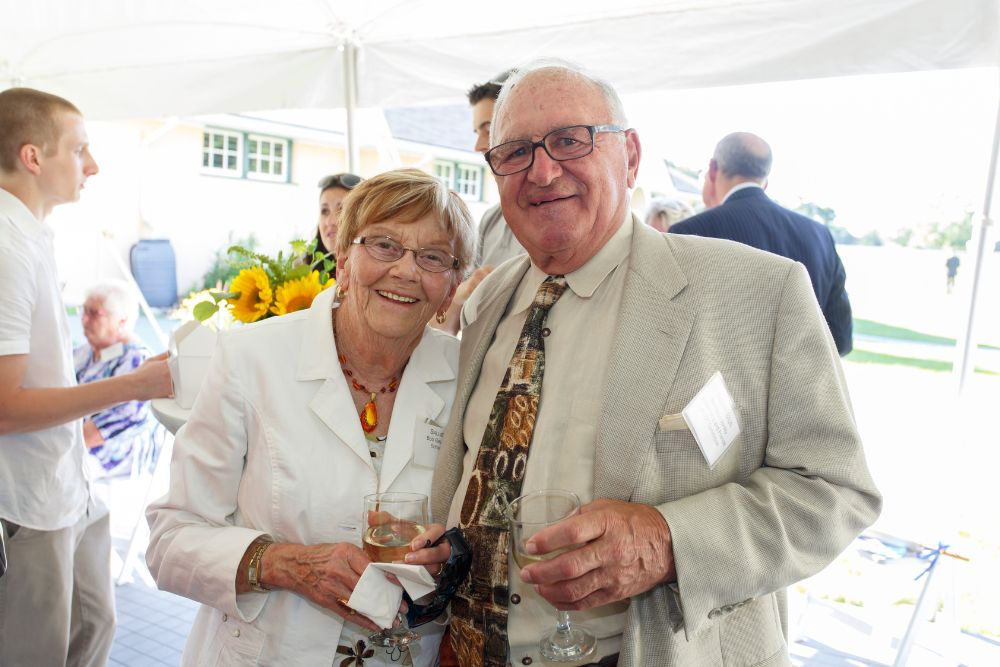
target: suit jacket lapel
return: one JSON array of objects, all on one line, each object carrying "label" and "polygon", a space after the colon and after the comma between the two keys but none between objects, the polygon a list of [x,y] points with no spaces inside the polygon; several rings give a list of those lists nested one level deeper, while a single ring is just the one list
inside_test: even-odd
[{"label": "suit jacket lapel", "polygon": [[498,268],[495,276],[491,275],[478,289],[486,290],[479,301],[476,316],[463,328],[459,362],[459,374],[455,400],[444,435],[432,486],[432,513],[435,521],[443,524],[447,520],[451,501],[461,480],[465,450],[463,431],[464,414],[471,394],[475,387],[485,355],[492,341],[497,327],[521,279],[530,266],[530,261],[525,257],[520,261],[511,263],[510,267]]},{"label": "suit jacket lapel", "polygon": [[628,271],[603,398],[603,410],[597,437],[594,498],[630,499],[642,467],[636,463],[644,460],[676,374],[694,319],[694,312],[673,300],[686,286],[687,282],[664,236],[642,224],[633,216],[633,232]]}]

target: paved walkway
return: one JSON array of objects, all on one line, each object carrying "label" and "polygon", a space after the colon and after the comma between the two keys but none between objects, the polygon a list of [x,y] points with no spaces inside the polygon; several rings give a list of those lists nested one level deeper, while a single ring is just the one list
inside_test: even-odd
[{"label": "paved walkway", "polygon": [[[118,627],[109,665],[113,667],[175,667],[179,664],[182,651],[198,606],[195,602],[152,588],[141,582],[117,586]],[[805,617],[800,616],[802,635],[789,649],[794,667],[879,667],[892,665],[899,638],[871,636],[871,629],[837,608],[844,606],[825,603],[811,603]],[[1000,664],[1000,644],[966,635],[944,639],[935,636],[935,629],[929,623],[920,636],[929,640],[915,647],[908,664],[917,667],[942,667],[946,665],[993,666]],[[942,654],[941,645],[949,646],[948,659]]]},{"label": "paved walkway", "polygon": [[117,586],[116,594],[118,626],[109,663],[110,667],[175,667],[180,664],[180,658],[198,606],[195,602],[149,587],[142,582]]}]

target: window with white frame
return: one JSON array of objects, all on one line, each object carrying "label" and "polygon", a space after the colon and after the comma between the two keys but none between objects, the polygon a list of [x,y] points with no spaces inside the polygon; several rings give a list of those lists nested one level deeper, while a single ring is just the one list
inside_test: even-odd
[{"label": "window with white frame", "polygon": [[460,164],[458,167],[458,177],[456,183],[455,191],[466,200],[477,201],[481,200],[481,187],[483,172],[483,168],[470,165],[464,165]]},{"label": "window with white frame", "polygon": [[203,147],[202,166],[204,171],[215,174],[238,177],[243,175],[242,143],[242,134],[230,131],[212,129],[203,131]]},{"label": "window with white frame", "polygon": [[208,174],[280,182],[290,182],[290,163],[291,141],[286,139],[213,128],[207,128],[203,132],[202,172]]},{"label": "window with white frame", "polygon": [[450,162],[436,161],[434,163],[434,175],[444,183],[449,188],[453,188],[454,172],[454,164]]},{"label": "window with white frame", "polygon": [[482,201],[482,184],[484,173],[484,167],[471,164],[443,161],[434,161],[434,173],[440,180],[466,200],[473,201]]},{"label": "window with white frame", "polygon": [[287,180],[287,171],[289,144],[289,140],[257,135],[248,135],[246,139],[247,152],[246,173],[247,177],[254,179],[279,181],[283,182]]}]

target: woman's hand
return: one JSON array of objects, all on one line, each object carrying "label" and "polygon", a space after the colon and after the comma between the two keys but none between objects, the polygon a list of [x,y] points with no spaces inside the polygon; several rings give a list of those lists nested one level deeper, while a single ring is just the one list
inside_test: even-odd
[{"label": "woman's hand", "polygon": [[434,547],[430,546],[445,533],[445,527],[439,524],[430,524],[425,531],[416,537],[410,544],[411,551],[404,556],[404,560],[407,564],[424,565],[430,574],[436,578],[440,575],[444,565],[451,555],[451,548],[447,541]]},{"label": "woman's hand", "polygon": [[329,544],[310,545],[276,544],[267,549],[261,563],[261,581],[264,586],[289,590],[321,606],[334,612],[355,624],[373,631],[380,631],[380,627],[367,617],[357,613],[345,604],[350,597],[362,573],[371,561],[361,549],[353,544],[341,542]]}]

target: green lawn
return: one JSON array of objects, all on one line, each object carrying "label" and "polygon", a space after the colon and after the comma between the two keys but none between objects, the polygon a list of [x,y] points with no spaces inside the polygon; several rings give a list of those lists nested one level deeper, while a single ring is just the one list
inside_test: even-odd
[{"label": "green lawn", "polygon": [[[939,372],[951,372],[953,368],[953,363],[949,361],[913,358],[873,352],[865,350],[854,349],[845,359],[850,362],[905,366]],[[989,375],[1000,375],[1000,373],[988,369],[976,368],[974,372]]]},{"label": "green lawn", "polygon": [[[956,345],[956,339],[923,333],[904,328],[864,319],[854,319],[854,335],[866,335],[908,341],[951,346]],[[981,344],[977,347],[984,349],[1000,349],[997,345]]]}]

